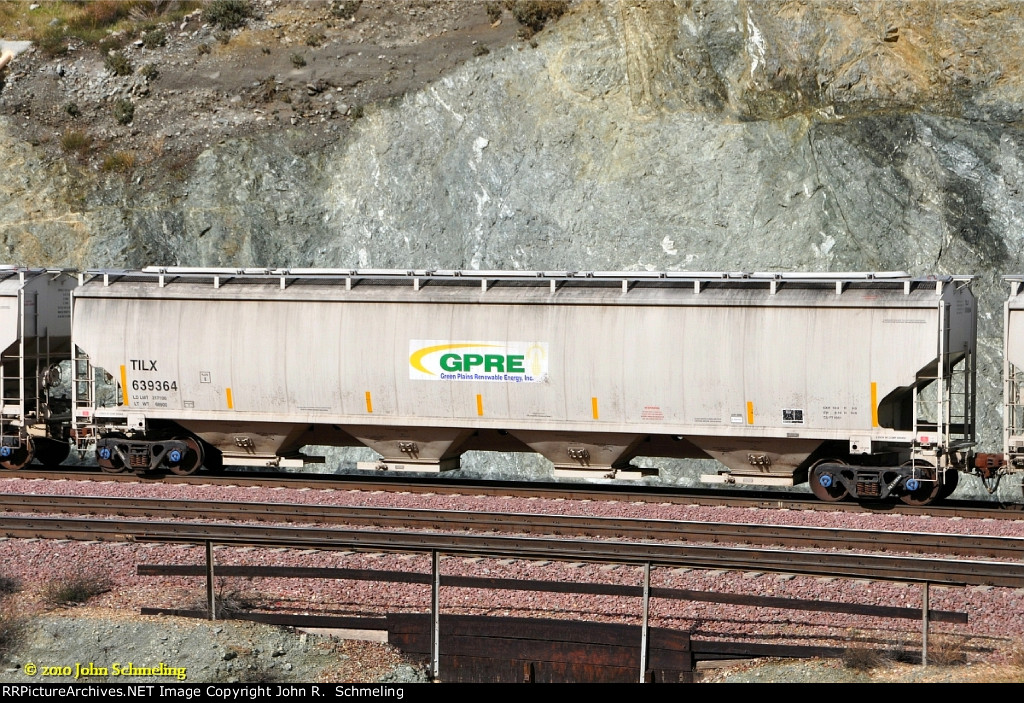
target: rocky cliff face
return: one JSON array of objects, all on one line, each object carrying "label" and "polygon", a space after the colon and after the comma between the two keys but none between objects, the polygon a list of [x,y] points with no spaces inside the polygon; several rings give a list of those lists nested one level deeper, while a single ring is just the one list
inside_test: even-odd
[{"label": "rocky cliff face", "polygon": [[128,177],[81,172],[25,141],[21,113],[0,121],[0,228],[7,260],[33,264],[122,267],[148,264],[606,270],[906,270],[916,274],[974,273],[982,311],[981,410],[985,448],[998,449],[1002,273],[1024,271],[1019,233],[1024,215],[1024,79],[1020,48],[1024,5],[1013,2],[864,2],[626,0],[582,3],[530,43],[512,41],[389,99],[367,104],[362,117],[313,150],[302,123],[215,140],[173,178],[158,170]]}]

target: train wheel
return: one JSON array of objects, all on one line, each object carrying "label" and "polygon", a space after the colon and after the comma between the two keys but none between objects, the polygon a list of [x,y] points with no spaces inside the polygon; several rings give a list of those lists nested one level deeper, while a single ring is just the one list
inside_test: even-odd
[{"label": "train wheel", "polygon": [[195,439],[190,437],[183,440],[187,448],[184,454],[176,461],[172,461],[174,452],[171,452],[168,456],[168,466],[171,472],[177,475],[190,475],[196,472],[203,464],[203,451],[199,442]]},{"label": "train wheel", "polygon": [[58,441],[50,438],[40,438],[36,440],[36,446],[35,459],[48,468],[56,468],[69,456],[71,448],[70,443]]},{"label": "train wheel", "polygon": [[944,474],[944,480],[943,485],[936,499],[941,500],[949,497],[957,489],[960,473],[955,469],[947,469]]},{"label": "train wheel", "polygon": [[10,471],[19,470],[33,460],[35,453],[35,447],[31,437],[26,437],[20,447],[0,447],[0,468]]},{"label": "train wheel", "polygon": [[[908,505],[915,506],[921,506],[929,504],[939,496],[942,489],[942,484],[936,480],[922,480],[908,479],[904,487],[904,491],[900,496],[900,500]],[[933,467],[929,464],[918,462],[917,466],[923,469],[931,469],[934,471]],[[906,462],[903,466],[911,466],[913,462]],[[917,485],[910,485],[913,480]]]},{"label": "train wheel", "polygon": [[101,447],[96,450],[97,463],[102,471],[109,473],[119,473],[124,472],[126,468],[118,455],[109,447]]},{"label": "train wheel", "polygon": [[223,456],[221,451],[210,445],[205,442],[201,442],[204,452],[203,464],[207,473],[222,473],[224,469]]},{"label": "train wheel", "polygon": [[811,469],[809,481],[813,494],[818,498],[827,502],[838,502],[848,497],[848,491],[842,483],[836,476],[833,470],[825,468],[823,464],[845,464],[845,462],[833,459],[827,459],[819,462]]}]

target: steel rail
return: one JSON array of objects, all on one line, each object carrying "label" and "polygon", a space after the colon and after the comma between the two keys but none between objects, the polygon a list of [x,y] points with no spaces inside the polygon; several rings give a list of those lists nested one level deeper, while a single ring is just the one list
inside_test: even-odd
[{"label": "steel rail", "polygon": [[10,537],[125,540],[147,542],[196,543],[305,549],[435,553],[503,558],[579,561],[712,569],[728,569],[904,582],[925,582],[938,585],[1024,588],[1024,563],[872,555],[815,551],[795,551],[679,544],[455,534],[416,532],[336,529],[313,527],[283,527],[174,522],[170,523],[113,520],[0,516],[0,533]]},{"label": "steel rail", "polygon": [[69,514],[111,514],[130,516],[284,522],[324,522],[421,529],[497,531],[553,535],[579,535],[657,540],[760,544],[804,548],[832,547],[876,552],[889,551],[1016,559],[1024,555],[1024,538],[940,533],[883,531],[842,528],[671,520],[526,513],[480,513],[446,510],[240,502],[26,494],[0,494],[0,510],[11,512],[61,512]]},{"label": "steel rail", "polygon": [[352,475],[318,474],[287,474],[282,472],[209,474],[204,473],[188,476],[164,475],[141,476],[131,473],[110,474],[98,470],[80,471],[22,470],[15,472],[0,472],[0,479],[106,481],[157,484],[248,486],[349,491],[381,491],[498,496],[522,496],[555,499],[664,503],[838,512],[926,515],[988,519],[1023,519],[1024,504],[989,501],[958,501],[926,506],[911,506],[900,503],[842,502],[826,503],[808,494],[760,491],[755,489],[661,488],[642,485],[517,482],[492,480],[412,479],[405,477],[372,478]]}]

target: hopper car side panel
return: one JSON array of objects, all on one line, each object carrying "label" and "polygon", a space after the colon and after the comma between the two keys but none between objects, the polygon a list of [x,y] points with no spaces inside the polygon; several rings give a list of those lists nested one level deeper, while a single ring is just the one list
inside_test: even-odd
[{"label": "hopper car side panel", "polygon": [[7,349],[17,342],[20,337],[20,327],[21,307],[18,294],[12,295],[0,295],[0,349]]},{"label": "hopper car side panel", "polygon": [[[458,344],[470,339],[507,344],[521,338],[549,340],[548,380],[542,383],[421,381],[409,378],[409,341],[438,335],[428,320],[409,324],[403,337],[376,334],[409,312],[400,306],[319,304],[302,307],[250,301],[232,304],[234,314],[223,320],[215,304],[199,301],[105,300],[99,307],[80,304],[77,313],[85,330],[76,338],[83,349],[93,349],[92,362],[118,378],[124,366],[128,406],[160,418],[168,413],[214,417],[269,414],[286,421],[307,422],[321,417],[331,423],[356,418],[363,422],[426,424],[436,421],[508,425],[514,421],[588,428],[597,419],[618,431],[664,426],[665,432],[692,431],[727,434],[778,435],[797,429],[823,432],[826,439],[872,429],[871,383],[880,399],[891,390],[914,385],[917,372],[935,360],[934,339],[915,337],[893,345],[886,311],[848,310],[823,324],[809,309],[641,308],[598,309],[585,307],[443,306],[413,316],[458,319],[437,342]],[[644,332],[637,336],[615,335],[609,345],[575,342],[583,330],[618,329],[628,320]],[[857,356],[836,358],[835,349],[856,343],[861,349]],[[514,333],[489,321],[517,317]],[[923,310],[914,322],[922,323],[935,312]],[[367,411],[366,392],[371,392],[372,412]],[[267,328],[287,331],[268,335]],[[486,402],[481,412],[477,395]]]}]

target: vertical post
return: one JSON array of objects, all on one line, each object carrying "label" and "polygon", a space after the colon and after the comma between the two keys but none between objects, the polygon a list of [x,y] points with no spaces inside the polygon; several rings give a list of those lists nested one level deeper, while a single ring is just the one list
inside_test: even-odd
[{"label": "vertical post", "polygon": [[928,641],[929,619],[929,611],[930,607],[929,600],[929,582],[923,583],[922,632],[922,666],[928,666]]},{"label": "vertical post", "polygon": [[644,566],[643,604],[640,661],[639,683],[644,683],[646,679],[648,644],[649,611],[651,566],[648,561]]},{"label": "vertical post", "polygon": [[[18,420],[23,423],[22,431],[24,431],[25,411],[25,358],[27,346],[25,313],[26,311],[25,290],[23,286],[19,293],[19,315],[20,319],[18,349],[18,398],[19,402],[18,413]],[[20,431],[17,435],[20,437]]]},{"label": "vertical post", "polygon": [[[946,345],[950,324],[950,305],[940,301],[939,308],[939,356],[938,369],[939,383],[935,384],[937,388],[937,399],[936,418],[938,439],[942,446],[948,446],[950,442],[948,435],[949,421],[946,416],[949,410],[949,404],[946,399],[951,400],[949,393],[951,389],[950,369],[947,369],[947,352]],[[941,292],[937,283],[937,295]]]},{"label": "vertical post", "polygon": [[432,583],[431,604],[432,626],[431,651],[431,660],[432,678],[439,681],[439,587],[440,583],[439,562],[439,555],[436,550],[432,552]]},{"label": "vertical post", "polygon": [[1004,304],[1003,327],[1004,331],[1003,348],[1003,402],[1004,406],[1003,437],[1003,453],[1009,463],[1011,454],[1009,444],[1010,437],[1020,432],[1020,391],[1020,376],[1019,369],[1009,362],[1008,348],[1012,341],[1009,330],[1010,312],[1010,301],[1020,293],[1021,281],[1011,282],[1011,294]]},{"label": "vertical post", "polygon": [[[37,391],[36,405],[37,413],[39,412],[41,402],[45,402],[47,408],[50,408],[50,398],[49,394],[50,390],[49,375],[51,364],[51,340],[48,327],[45,335],[46,345],[46,349],[44,363],[45,372],[47,379],[46,387],[41,389],[39,384],[36,385]],[[38,348],[37,348],[36,373],[36,378],[40,377],[38,354]],[[50,437],[50,429],[48,425],[46,431],[46,436]],[[40,399],[40,389],[43,393]]]},{"label": "vertical post", "polygon": [[206,555],[207,579],[207,597],[209,620],[216,620],[216,609],[214,585],[214,566],[213,545],[212,541],[205,541]]}]

